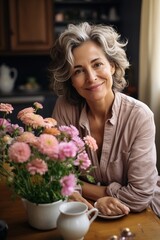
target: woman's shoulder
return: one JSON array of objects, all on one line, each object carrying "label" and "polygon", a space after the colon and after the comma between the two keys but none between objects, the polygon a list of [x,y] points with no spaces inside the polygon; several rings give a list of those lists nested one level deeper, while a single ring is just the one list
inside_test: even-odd
[{"label": "woman's shoulder", "polygon": [[80,113],[79,109],[77,105],[70,104],[64,96],[60,96],[59,98],[58,96],[53,112],[53,117],[58,120],[58,122],[65,124],[69,124],[77,122],[77,120],[79,117]]},{"label": "woman's shoulder", "polygon": [[127,95],[122,93],[118,93],[117,97],[122,100],[121,101],[122,105],[129,108],[133,110],[133,112],[137,113],[141,114],[140,113],[147,116],[153,116],[153,112],[152,111],[147,104],[139,100]]}]

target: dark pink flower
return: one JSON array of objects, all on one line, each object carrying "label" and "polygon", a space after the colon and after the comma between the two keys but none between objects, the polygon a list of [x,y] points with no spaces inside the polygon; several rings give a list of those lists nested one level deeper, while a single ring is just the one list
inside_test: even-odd
[{"label": "dark pink flower", "polygon": [[78,154],[77,158],[74,162],[74,165],[77,166],[78,166],[82,169],[86,170],[91,164],[91,162],[89,158],[87,153],[86,152],[86,151],[81,152],[83,153]]},{"label": "dark pink flower", "polygon": [[75,144],[73,144],[75,143],[71,141],[69,142],[60,142],[59,145],[59,158],[63,160],[66,158],[70,158],[75,157],[77,152],[77,148]]},{"label": "dark pink flower", "polygon": [[65,134],[71,136],[69,137],[73,138],[79,135],[79,133],[78,129],[74,126],[73,125],[67,126],[63,126],[63,125],[59,127],[60,131]]},{"label": "dark pink flower", "polygon": [[60,180],[61,187],[62,185],[61,194],[64,196],[70,196],[73,192],[75,188],[77,180],[74,174],[69,174],[71,175],[65,176]]}]

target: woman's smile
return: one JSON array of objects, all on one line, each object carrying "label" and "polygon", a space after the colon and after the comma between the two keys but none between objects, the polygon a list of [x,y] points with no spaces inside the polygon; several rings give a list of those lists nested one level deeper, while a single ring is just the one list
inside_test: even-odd
[{"label": "woman's smile", "polygon": [[90,86],[85,88],[86,90],[93,91],[99,90],[99,89],[104,83],[103,81],[102,83],[96,84]]}]

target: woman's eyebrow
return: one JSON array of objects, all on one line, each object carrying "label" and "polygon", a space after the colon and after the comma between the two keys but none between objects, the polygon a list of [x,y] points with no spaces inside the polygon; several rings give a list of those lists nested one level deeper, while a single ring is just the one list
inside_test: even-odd
[{"label": "woman's eyebrow", "polygon": [[[96,58],[92,60],[91,59],[91,63],[94,63],[96,61],[100,59],[101,58]],[[83,66],[81,65],[75,65],[74,68],[81,68]]]}]

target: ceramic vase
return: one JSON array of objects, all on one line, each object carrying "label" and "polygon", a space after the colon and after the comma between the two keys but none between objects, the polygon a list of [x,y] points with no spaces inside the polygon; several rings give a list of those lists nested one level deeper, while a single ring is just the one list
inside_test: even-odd
[{"label": "ceramic vase", "polygon": [[25,207],[28,219],[28,223],[33,227],[40,230],[48,230],[53,229],[57,227],[57,220],[60,214],[59,209],[60,205],[64,202],[61,200],[59,200],[59,201],[47,204],[39,204],[33,203],[25,199],[22,199],[23,203]]}]

